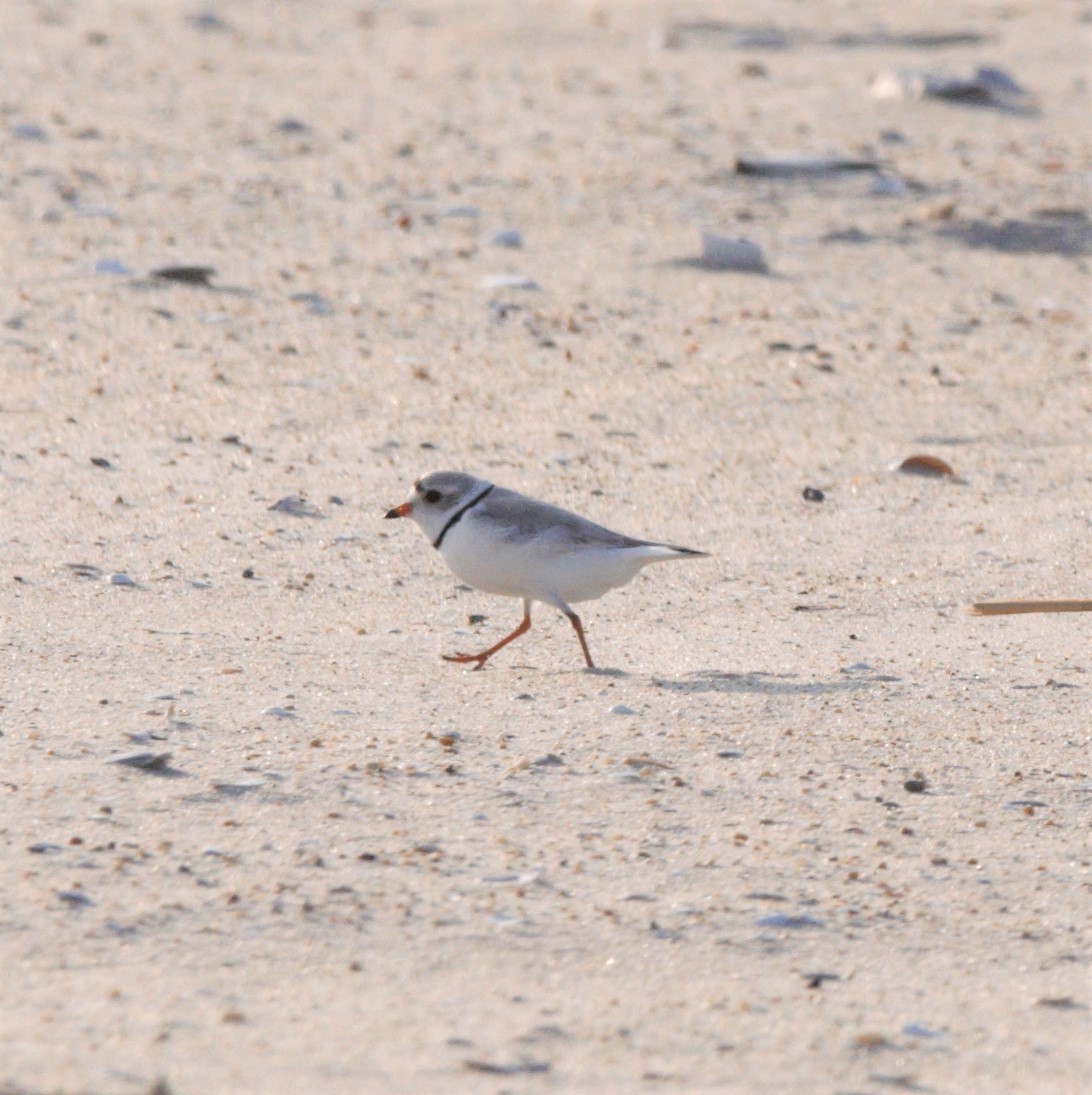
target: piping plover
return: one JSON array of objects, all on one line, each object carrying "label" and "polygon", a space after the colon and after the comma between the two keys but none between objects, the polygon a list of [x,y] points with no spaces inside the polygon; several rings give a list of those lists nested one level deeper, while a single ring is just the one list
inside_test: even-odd
[{"label": "piping plover", "polygon": [[632,580],[645,565],[662,560],[704,557],[709,553],[623,536],[567,511],[460,472],[436,472],[416,481],[410,499],[385,513],[387,519],[409,517],[415,520],[458,578],[481,591],[523,599],[523,619],[514,631],[481,653],[444,655],[446,661],[475,664],[477,670],[494,654],[531,628],[531,603],[537,601],[557,608],[571,620],[588,667],[594,668],[580,619],[569,604],[594,599]]}]

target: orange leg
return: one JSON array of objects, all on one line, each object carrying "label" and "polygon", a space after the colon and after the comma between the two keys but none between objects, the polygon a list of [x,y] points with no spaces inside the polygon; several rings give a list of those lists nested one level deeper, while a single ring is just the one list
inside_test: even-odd
[{"label": "orange leg", "polygon": [[474,668],[478,670],[482,669],[487,659],[504,647],[528,631],[531,626],[530,601],[524,600],[524,615],[521,622],[514,631],[486,650],[477,654],[468,654],[442,655],[444,660],[457,663],[477,663]]},{"label": "orange leg", "polygon": [[564,612],[571,622],[581,645],[586,662],[587,668],[595,668],[589,650],[585,637],[581,621],[578,615],[570,610]]}]

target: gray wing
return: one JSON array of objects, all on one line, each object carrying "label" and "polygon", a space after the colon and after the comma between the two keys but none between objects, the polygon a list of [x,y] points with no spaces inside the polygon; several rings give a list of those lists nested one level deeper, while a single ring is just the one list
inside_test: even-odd
[{"label": "gray wing", "polygon": [[568,511],[536,500],[507,489],[498,487],[468,513],[468,517],[478,520],[487,520],[507,542],[518,543],[545,535],[556,544],[577,546],[594,545],[615,548],[650,546],[652,542],[624,536]]}]

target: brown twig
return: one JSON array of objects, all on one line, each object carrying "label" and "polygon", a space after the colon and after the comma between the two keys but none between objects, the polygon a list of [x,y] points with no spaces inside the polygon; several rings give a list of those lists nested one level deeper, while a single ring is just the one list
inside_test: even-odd
[{"label": "brown twig", "polygon": [[970,612],[974,615],[985,616],[1031,613],[1052,613],[1092,611],[1092,600],[1022,600],[1003,602],[980,602],[973,605]]}]

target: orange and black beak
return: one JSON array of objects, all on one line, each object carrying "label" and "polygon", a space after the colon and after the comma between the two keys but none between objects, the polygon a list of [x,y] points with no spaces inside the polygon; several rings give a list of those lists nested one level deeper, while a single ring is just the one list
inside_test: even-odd
[{"label": "orange and black beak", "polygon": [[412,511],[412,504],[407,501],[398,506],[391,509],[385,514],[385,519],[390,519],[406,517],[410,515]]}]

